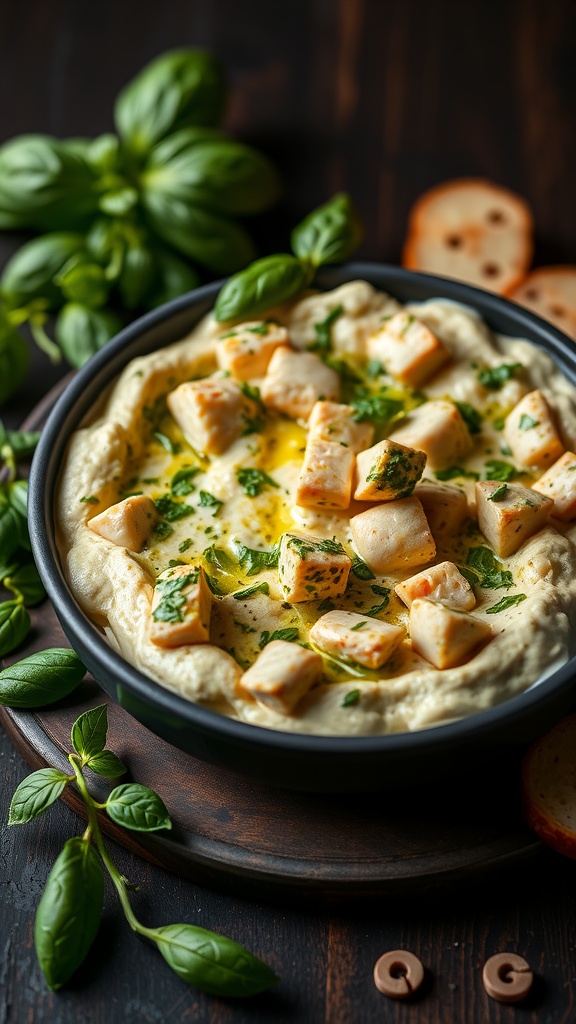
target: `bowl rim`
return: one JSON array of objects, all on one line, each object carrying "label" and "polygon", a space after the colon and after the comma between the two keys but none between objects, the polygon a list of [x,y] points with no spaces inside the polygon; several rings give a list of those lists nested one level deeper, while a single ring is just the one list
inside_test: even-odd
[{"label": "bowl rim", "polygon": [[[102,374],[107,378],[99,386],[103,389],[137,353],[126,354],[144,333],[175,318],[178,314],[214,299],[224,282],[220,280],[199,287],[136,319],[121,331],[79,371],[61,393],[47,419],[32,462],[29,493],[29,524],[32,547],[43,583],[59,617],[96,661],[106,660],[107,669],[128,690],[149,703],[179,727],[194,726],[242,746],[248,741],[254,748],[273,749],[280,754],[354,754],[369,757],[378,755],[457,746],[467,736],[481,737],[509,719],[533,713],[546,704],[550,696],[563,688],[575,674],[574,656],[537,684],[497,705],[450,722],[412,731],[358,736],[324,735],[284,731],[240,721],[190,701],[139,671],[111,647],[77,603],[65,579],[56,547],[53,502],[59,463],[70,437],[95,399],[85,400]],[[576,349],[569,338],[542,318],[503,297],[452,279],[375,262],[356,262],[320,269],[314,285],[332,288],[351,280],[369,280],[381,275],[389,279],[386,285],[374,281],[375,288],[414,286],[433,292],[427,295],[462,303],[481,315],[483,321],[502,317],[515,323],[519,330],[509,337],[526,338],[550,353],[565,376],[576,386]]]}]

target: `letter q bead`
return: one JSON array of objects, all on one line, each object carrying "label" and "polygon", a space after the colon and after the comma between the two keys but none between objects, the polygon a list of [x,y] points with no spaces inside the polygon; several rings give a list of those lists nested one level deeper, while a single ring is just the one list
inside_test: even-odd
[{"label": "letter q bead", "polygon": [[411,952],[404,950],[393,950],[384,954],[379,958],[374,967],[374,982],[379,991],[385,995],[395,999],[405,999],[411,996],[421,986],[424,979],[424,969],[420,960]]}]

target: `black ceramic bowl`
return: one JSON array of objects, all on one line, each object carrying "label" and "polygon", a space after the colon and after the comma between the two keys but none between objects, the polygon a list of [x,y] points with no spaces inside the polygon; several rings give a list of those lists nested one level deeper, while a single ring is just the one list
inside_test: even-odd
[{"label": "black ceramic bowl", "polygon": [[[296,735],[240,723],[189,702],[152,681],[112,650],[78,606],[65,581],[55,541],[53,505],[56,481],[68,440],[102,392],[130,360],[181,338],[213,306],[220,284],[202,287],[148,314],[121,332],[77,374],[56,404],[45,427],[33,463],[30,480],[29,519],[34,554],[46,588],[69,641],[106,692],[153,732],[197,757],[269,783],[291,788],[336,792],[386,789],[401,784],[418,783],[446,772],[480,765],[487,754],[493,759],[498,750],[529,740],[572,707],[575,658],[528,691],[494,708],[450,724],[416,732],[356,738]],[[316,284],[327,290],[352,279],[364,279],[403,302],[420,301],[439,296],[466,304],[477,310],[493,330],[505,335],[525,338],[550,353],[567,378],[576,385],[576,350],[567,338],[541,319],[495,295],[450,280],[374,264],[354,264],[322,271]]]}]

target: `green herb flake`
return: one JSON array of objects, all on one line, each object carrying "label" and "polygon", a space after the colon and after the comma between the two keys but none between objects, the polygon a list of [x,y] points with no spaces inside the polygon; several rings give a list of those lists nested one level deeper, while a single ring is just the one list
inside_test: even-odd
[{"label": "green herb flake", "polygon": [[384,367],[381,361],[377,359],[369,359],[366,365],[366,373],[368,377],[373,378],[378,376],[385,372]]},{"label": "green herb flake", "polygon": [[80,503],[98,504],[101,501],[97,497],[93,495],[84,496],[79,499]]},{"label": "green herb flake", "polygon": [[209,508],[213,508],[213,517],[217,516],[223,504],[223,501],[217,498],[209,492],[202,490],[199,493],[200,502],[199,503],[200,507]]},{"label": "green herb flake", "polygon": [[329,611],[334,610],[335,606],[334,602],[329,598],[324,598],[318,605],[318,611],[324,613]]},{"label": "green herb flake", "polygon": [[178,548],[179,553],[183,553],[189,549],[192,546],[193,542],[191,538],[187,538],[183,541],[182,541]]},{"label": "green herb flake", "polygon": [[375,575],[367,564],[359,557],[355,557],[352,561],[351,570],[352,574],[356,576],[357,578],[365,581],[375,579]]},{"label": "green herb flake", "polygon": [[362,629],[368,624],[365,620],[358,623],[351,627],[350,628],[351,631],[358,631]]},{"label": "green herb flake", "polygon": [[275,640],[280,640],[288,642],[293,642],[298,640],[299,634],[299,627],[287,627],[275,630],[272,632],[266,630],[261,633],[259,644],[259,648],[262,649],[269,643]]},{"label": "green herb flake", "polygon": [[260,389],[256,386],[251,385],[246,381],[242,381],[239,385],[240,390],[246,398],[254,402],[264,411],[265,407],[261,398]]},{"label": "green herb flake", "polygon": [[465,402],[456,402],[454,403],[466,425],[468,430],[471,435],[475,435],[481,432],[482,417],[479,411],[469,403]]},{"label": "green herb flake", "polygon": [[518,422],[518,426],[521,431],[525,431],[533,428],[539,425],[539,421],[534,420],[533,418],[526,414],[522,414]]},{"label": "green herb flake", "polygon": [[331,347],[331,329],[333,324],[343,311],[343,307],[340,305],[330,311],[323,322],[314,323],[315,341],[310,347],[311,351],[329,352]]},{"label": "green herb flake", "polygon": [[178,471],[171,479],[170,488],[173,495],[181,497],[189,495],[195,491],[195,485],[191,482],[200,471],[199,467],[185,467]]},{"label": "green herb flake", "polygon": [[488,498],[487,500],[496,502],[500,500],[505,497],[508,492],[508,485],[505,483],[501,483],[493,492]]},{"label": "green herb flake", "polygon": [[381,612],[385,610],[389,603],[389,597],[387,596],[383,601],[378,604],[374,605],[364,612],[367,616],[374,617]]},{"label": "green herb flake", "polygon": [[156,523],[153,529],[153,533],[156,538],[161,541],[167,539],[174,531],[167,521],[161,521]]},{"label": "green herb flake", "polygon": [[168,453],[172,454],[176,454],[176,448],[172,441],[164,434],[158,431],[154,431],[152,435],[158,442]]},{"label": "green herb flake", "polygon": [[185,586],[197,584],[199,577],[200,571],[197,567],[188,574],[157,581],[156,590],[160,597],[160,602],[152,613],[153,620],[167,622],[181,622],[185,619],[182,610],[186,603],[186,597],[183,593]]},{"label": "green herb flake", "polygon": [[154,502],[156,509],[161,516],[169,522],[173,522],[191,515],[195,513],[195,509],[191,506],[181,502],[174,501],[169,494],[165,494],[156,499]]},{"label": "green herb flake", "polygon": [[262,336],[266,336],[268,332],[268,322],[259,324],[246,328],[247,332],[255,334]]},{"label": "green herb flake", "polygon": [[389,597],[390,592],[390,588],[388,587],[376,584],[372,584],[371,587],[372,592],[380,596]]},{"label": "green herb flake", "polygon": [[258,574],[266,569],[276,567],[279,559],[279,544],[269,551],[263,551],[252,549],[237,543],[235,547],[236,552],[240,566],[245,570],[247,576],[252,576]]},{"label": "green herb flake", "polygon": [[354,689],[347,692],[342,701],[341,706],[345,708],[357,705],[360,701],[361,693],[360,689]]},{"label": "green herb flake", "polygon": [[495,367],[478,371],[477,378],[483,387],[492,390],[499,390],[507,381],[513,377],[517,370],[522,368],[522,363],[514,363],[512,364],[505,364]]},{"label": "green herb flake", "polygon": [[491,459],[486,461],[485,465],[486,471],[486,479],[489,481],[500,481],[507,482],[520,475],[519,471],[510,463],[503,460]]},{"label": "green herb flake", "polygon": [[435,476],[438,481],[448,481],[457,478],[468,478],[476,480],[480,480],[480,474],[474,471],[458,466],[452,466],[442,470],[435,471]]},{"label": "green herb flake", "polygon": [[280,485],[261,469],[251,468],[242,468],[235,471],[238,481],[249,497],[257,497],[265,487],[271,487],[278,488]]},{"label": "green herb flake", "polygon": [[527,594],[519,593],[521,594],[509,595],[504,597],[496,604],[486,609],[486,614],[496,614],[519,604],[527,598]]},{"label": "green herb flake", "polygon": [[510,589],[513,585],[513,577],[511,572],[502,568],[502,564],[498,561],[491,550],[483,546],[469,549],[467,560],[467,565],[479,574],[479,586],[489,589],[499,589],[503,588]]},{"label": "green herb flake", "polygon": [[245,600],[258,593],[269,594],[269,583],[262,581],[264,582],[256,583],[242,590],[236,592],[232,595],[235,600]]},{"label": "green herb flake", "polygon": [[390,397],[383,393],[372,395],[365,389],[357,389],[356,395],[352,398],[351,403],[355,411],[353,419],[357,422],[368,421],[379,424],[387,424],[396,416],[404,410],[404,404],[402,400]]}]

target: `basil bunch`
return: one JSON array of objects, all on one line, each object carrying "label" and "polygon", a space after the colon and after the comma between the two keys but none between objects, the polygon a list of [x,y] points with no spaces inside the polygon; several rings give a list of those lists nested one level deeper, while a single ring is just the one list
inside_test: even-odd
[{"label": "basil bunch", "polygon": [[[5,477],[0,486],[0,586],[14,595],[11,599],[0,602],[0,657],[17,648],[25,638],[30,629],[30,618],[26,609],[39,603],[45,598],[45,592],[30,553],[30,543],[27,524],[27,481],[16,478],[18,460],[27,458],[31,455],[38,440],[38,434],[7,431],[0,420],[0,462],[5,468]],[[0,683],[0,701],[2,688]]]},{"label": "basil bunch", "polygon": [[83,962],[98,931],[103,906],[105,867],[118,894],[126,918],[132,930],[155,943],[170,967],[182,978],[202,991],[221,996],[249,996],[268,988],[278,980],[270,967],[239,944],[225,937],[189,924],[168,925],[158,928],[147,928],[136,918],[129,900],[129,885],[114,864],[104,843],[96,811],[101,807],[115,823],[134,831],[149,832],[171,828],[170,816],[161,798],[147,787],[132,782],[112,788],[104,804],[97,804],[89,792],[84,773],[86,768],[106,778],[116,779],[126,772],[126,768],[113,752],[106,749],[107,727],[107,706],[103,705],[86,712],[77,719],[71,730],[72,751],[68,757],[72,770],[69,775],[51,767],[31,773],[17,788],[10,805],[8,825],[22,824],[42,815],[61,795],[67,785],[75,781],[86,808],[88,823],[83,835],[67,840],[50,873],[36,913],[34,935],[38,960],[49,987],[54,991],[63,986]]},{"label": "basil bunch", "polygon": [[[49,232],[25,243],[6,266],[0,280],[0,402],[9,396],[22,380],[28,364],[27,348],[17,329],[27,321],[36,344],[55,362],[63,356],[75,367],[81,366],[121,328],[121,320],[109,307],[110,303],[129,311],[150,309],[197,286],[199,278],[189,259],[212,272],[231,274],[255,258],[253,240],[238,219],[262,212],[276,201],[280,190],[278,174],[270,161],[255,149],[227,137],[217,128],[227,96],[222,68],[214,55],[191,48],[163,54],[143,69],[118,95],[114,112],[117,131],[91,140],[58,140],[45,135],[23,135],[0,147],[0,229]],[[55,314],[54,339],[46,331],[50,315]]]},{"label": "basil bunch", "polygon": [[361,226],[358,216],[348,195],[341,193],[309,214],[292,232],[291,243],[294,254],[277,254],[256,261],[242,271],[232,276],[219,293],[215,310],[216,319],[220,322],[242,319],[258,314],[293,297],[312,282],[317,268],[322,265],[345,260],[361,240]]}]

